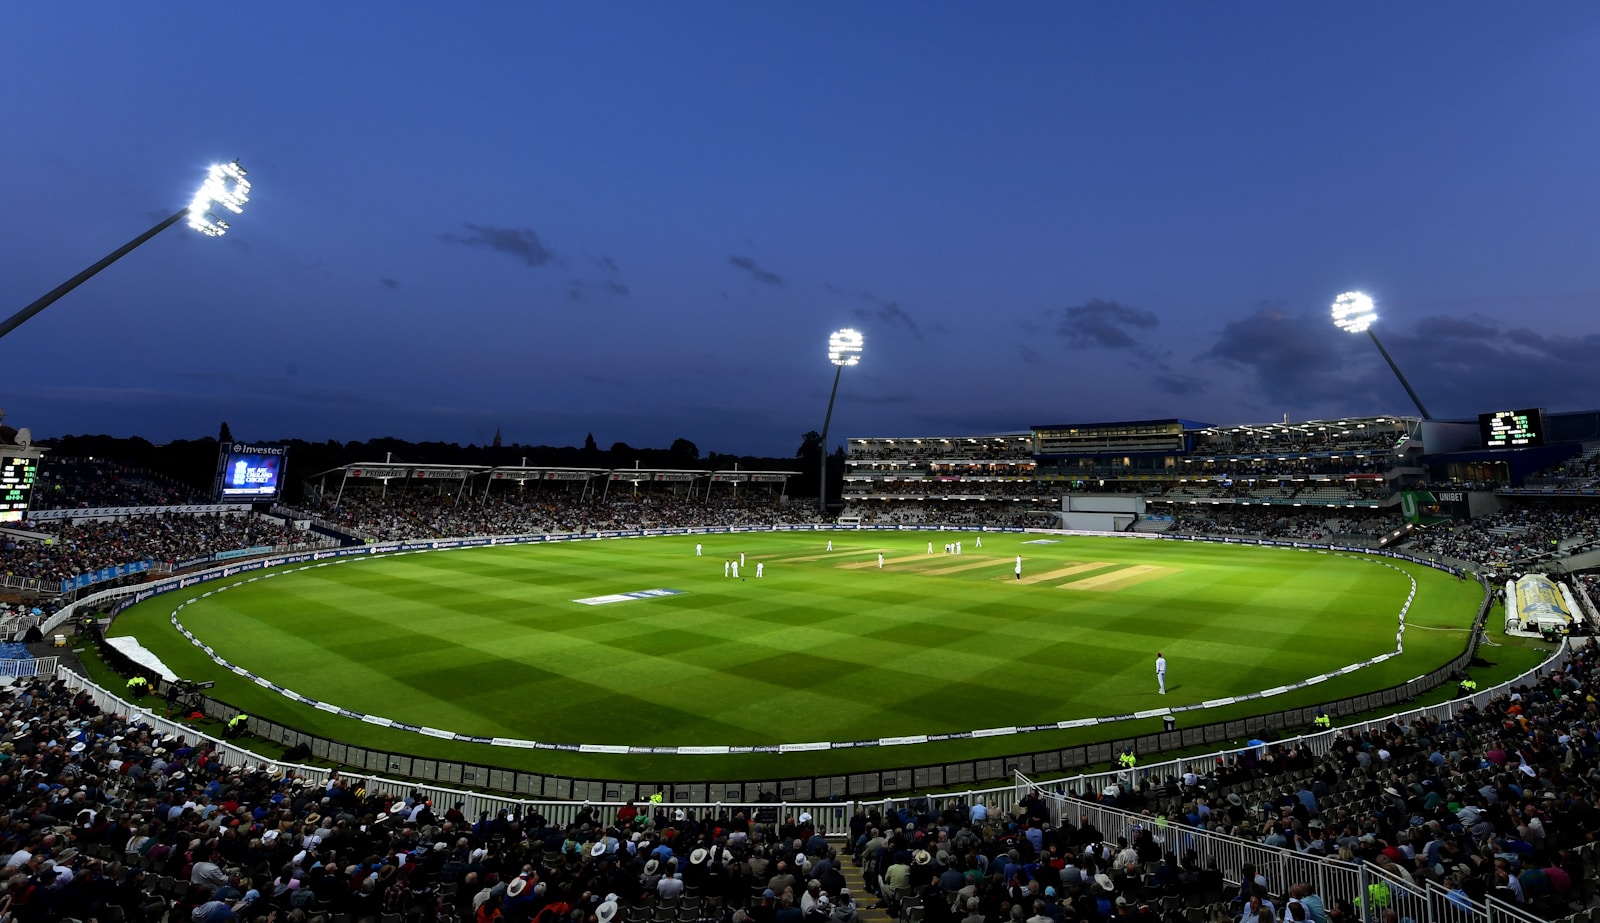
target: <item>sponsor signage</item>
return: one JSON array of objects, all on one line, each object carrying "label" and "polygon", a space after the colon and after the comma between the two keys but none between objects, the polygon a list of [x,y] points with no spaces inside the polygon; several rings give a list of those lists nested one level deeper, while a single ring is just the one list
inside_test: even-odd
[{"label": "sponsor signage", "polygon": [[348,469],[347,473],[350,478],[378,478],[385,479],[406,477],[409,469],[405,467],[365,467]]},{"label": "sponsor signage", "polygon": [[168,514],[190,515],[241,512],[251,510],[251,505],[242,503],[218,503],[208,504],[71,509],[36,510],[29,513],[28,518],[34,520],[77,519],[95,519]]}]

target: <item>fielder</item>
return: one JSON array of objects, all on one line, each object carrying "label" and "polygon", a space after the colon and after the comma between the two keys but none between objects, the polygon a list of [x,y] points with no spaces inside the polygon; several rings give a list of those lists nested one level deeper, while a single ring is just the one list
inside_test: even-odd
[{"label": "fielder", "polygon": [[1159,694],[1166,695],[1165,685],[1166,661],[1162,653],[1158,652],[1156,659],[1156,675],[1158,680]]},{"label": "fielder", "polygon": [[1022,574],[1022,556],[1018,555],[1016,558],[1015,567],[1015,576],[1016,580],[1020,581]]},{"label": "fielder", "polygon": [[755,577],[762,578],[764,575],[764,562],[757,562]]},{"label": "fielder", "polygon": [[695,549],[695,553],[697,557],[702,555],[702,543],[696,543]]},{"label": "fielder", "polygon": [[884,555],[880,552],[877,556],[877,565],[879,569],[882,569],[884,565]]}]

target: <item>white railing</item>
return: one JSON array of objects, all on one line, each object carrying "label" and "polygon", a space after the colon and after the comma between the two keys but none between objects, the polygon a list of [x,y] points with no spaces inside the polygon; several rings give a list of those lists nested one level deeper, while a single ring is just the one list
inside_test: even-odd
[{"label": "white railing", "polygon": [[40,658],[0,659],[0,676],[21,678],[39,675],[52,675],[56,673],[59,658],[53,656]]}]

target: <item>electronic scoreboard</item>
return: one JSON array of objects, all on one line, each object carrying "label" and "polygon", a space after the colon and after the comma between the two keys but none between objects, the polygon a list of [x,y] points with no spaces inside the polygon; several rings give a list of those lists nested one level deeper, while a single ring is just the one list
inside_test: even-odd
[{"label": "electronic scoreboard", "polygon": [[19,455],[5,454],[0,456],[0,491],[4,492],[0,500],[0,522],[15,522],[23,519],[28,509],[34,484],[38,471],[39,458]]},{"label": "electronic scoreboard", "polygon": [[1479,423],[1483,446],[1489,448],[1501,448],[1543,446],[1545,441],[1542,413],[1539,409],[1528,409],[1479,414]]}]

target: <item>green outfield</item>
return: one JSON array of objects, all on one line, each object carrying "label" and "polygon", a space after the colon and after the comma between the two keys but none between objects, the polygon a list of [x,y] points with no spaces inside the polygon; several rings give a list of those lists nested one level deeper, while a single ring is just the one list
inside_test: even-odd
[{"label": "green outfield", "polygon": [[[285,572],[210,596],[182,609],[180,620],[221,657],[316,700],[412,724],[473,735],[583,744],[673,746],[742,746],[938,734],[1118,714],[1205,701],[1287,684],[1392,650],[1398,613],[1417,580],[1404,656],[1302,691],[1183,716],[1192,725],[1387,687],[1429,671],[1462,650],[1481,589],[1418,565],[1287,549],[1078,537],[1039,544],[1037,535],[969,534],[851,532],[685,536],[491,547],[368,558]],[[1150,731],[1156,721],[884,748],[708,757],[563,753],[460,743],[373,726],[290,701],[217,667],[170,626],[168,616],[192,591],[153,598],[119,616],[111,635],[133,635],[185,678],[216,679],[218,697],[261,715],[349,743],[561,774],[634,779],[765,778],[831,773],[1023,752]],[[1153,663],[1158,650],[1168,658],[1168,695],[1158,695]],[[724,577],[724,561],[746,559],[740,578]],[[603,600],[650,589],[675,595]],[[960,556],[943,553],[945,540],[963,542]]]}]

